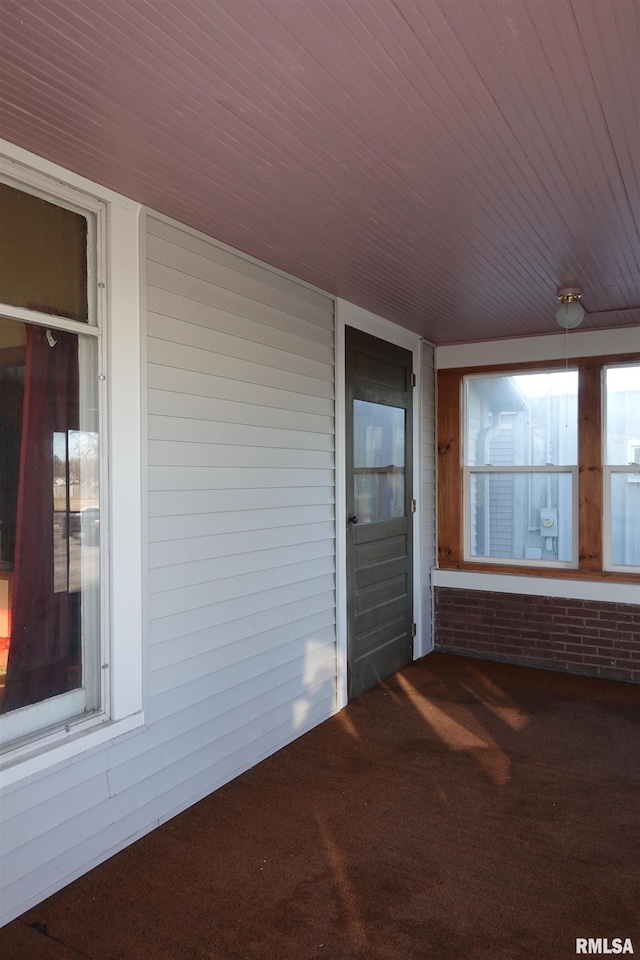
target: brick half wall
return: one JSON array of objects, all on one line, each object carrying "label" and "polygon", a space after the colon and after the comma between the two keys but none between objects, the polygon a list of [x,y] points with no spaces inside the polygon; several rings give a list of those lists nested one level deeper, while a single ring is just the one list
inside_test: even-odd
[{"label": "brick half wall", "polygon": [[435,587],[435,648],[441,651],[574,673],[595,675],[640,683],[640,605],[470,590],[447,587]]}]

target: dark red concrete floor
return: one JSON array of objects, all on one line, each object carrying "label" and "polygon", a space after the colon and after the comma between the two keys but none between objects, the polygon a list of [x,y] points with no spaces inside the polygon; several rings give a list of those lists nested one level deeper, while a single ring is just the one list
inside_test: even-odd
[{"label": "dark red concrete floor", "polygon": [[0,931],[0,956],[5,960],[244,960],[562,960],[576,957],[576,937],[631,937],[636,955],[640,953],[640,686],[564,675],[434,653],[358,699],[340,714],[99,867]]}]

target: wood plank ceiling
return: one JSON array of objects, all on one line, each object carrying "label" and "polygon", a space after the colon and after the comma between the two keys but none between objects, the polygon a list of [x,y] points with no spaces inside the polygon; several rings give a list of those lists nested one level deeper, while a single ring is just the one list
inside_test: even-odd
[{"label": "wood plank ceiling", "polygon": [[323,288],[415,330],[436,344],[555,332],[556,287],[573,277],[584,287],[585,328],[640,324],[640,122],[640,4],[627,0],[223,0],[0,0],[0,128],[5,138]]}]

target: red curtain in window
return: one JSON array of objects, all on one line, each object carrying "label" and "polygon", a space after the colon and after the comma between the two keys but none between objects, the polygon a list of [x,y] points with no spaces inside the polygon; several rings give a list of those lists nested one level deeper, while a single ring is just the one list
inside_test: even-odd
[{"label": "red curtain in window", "polygon": [[[64,433],[77,428],[78,412],[78,353],[77,336],[59,331],[50,331],[34,325],[27,325],[25,380],[17,514],[12,622],[3,713],[67,691],[69,651],[71,635],[71,595],[68,589],[54,590],[53,440],[55,433]],[[61,544],[67,555],[62,561],[68,567],[68,522],[66,535]]]}]

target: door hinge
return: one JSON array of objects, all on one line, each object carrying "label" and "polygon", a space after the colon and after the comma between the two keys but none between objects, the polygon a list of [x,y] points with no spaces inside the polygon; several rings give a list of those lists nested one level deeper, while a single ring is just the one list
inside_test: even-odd
[{"label": "door hinge", "polygon": [[417,503],[415,499],[412,499],[411,504],[411,511],[412,513],[416,513],[417,507]]},{"label": "door hinge", "polygon": [[412,638],[415,638],[417,634],[417,626],[415,622],[412,625],[411,630],[411,634]]},{"label": "door hinge", "polygon": [[411,373],[411,386],[414,387],[416,386],[416,375],[415,373]]}]

